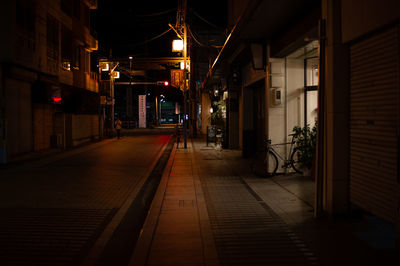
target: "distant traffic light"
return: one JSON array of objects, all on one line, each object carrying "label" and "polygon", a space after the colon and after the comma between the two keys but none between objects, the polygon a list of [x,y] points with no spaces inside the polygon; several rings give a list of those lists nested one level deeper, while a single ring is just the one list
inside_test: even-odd
[{"label": "distant traffic light", "polygon": [[156,84],[159,85],[165,86],[169,86],[169,82],[167,81],[157,81]]}]

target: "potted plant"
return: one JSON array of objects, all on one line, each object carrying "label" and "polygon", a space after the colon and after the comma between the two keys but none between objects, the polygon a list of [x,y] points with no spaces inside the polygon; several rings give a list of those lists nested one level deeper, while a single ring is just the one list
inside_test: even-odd
[{"label": "potted plant", "polygon": [[212,104],[213,109],[213,113],[211,114],[211,118],[212,124],[214,124],[219,127],[224,127],[225,122],[223,116],[223,110],[222,112],[223,106],[223,100],[218,100],[220,101],[214,101]]},{"label": "potted plant", "polygon": [[223,130],[225,126],[225,119],[223,113],[224,104],[223,106],[223,100],[218,100],[220,101],[214,101],[212,105],[214,111],[211,115],[211,118],[212,124],[216,126],[217,133],[216,138],[217,136],[217,142],[219,149],[223,143]]},{"label": "potted plant", "polygon": [[308,176],[310,175],[310,172],[314,164],[316,147],[316,140],[317,124],[315,124],[311,130],[309,125],[303,127],[295,126],[293,129],[294,135],[294,139],[296,146],[299,166],[303,171],[303,175]]}]

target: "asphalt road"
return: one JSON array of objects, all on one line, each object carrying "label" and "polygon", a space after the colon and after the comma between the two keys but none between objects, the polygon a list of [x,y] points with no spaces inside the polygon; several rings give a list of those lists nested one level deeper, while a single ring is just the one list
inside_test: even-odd
[{"label": "asphalt road", "polygon": [[100,256],[132,204],[147,180],[170,139],[170,136],[135,136],[103,141],[39,160],[0,168],[0,265],[16,264],[21,265],[73,265],[82,263],[91,264]]}]

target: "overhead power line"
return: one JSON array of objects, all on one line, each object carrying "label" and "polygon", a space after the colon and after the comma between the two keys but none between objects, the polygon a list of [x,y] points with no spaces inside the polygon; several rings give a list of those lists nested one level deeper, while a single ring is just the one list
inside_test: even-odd
[{"label": "overhead power line", "polygon": [[222,48],[222,46],[210,45],[201,43],[192,32],[189,26],[187,28],[189,33],[194,40],[197,44],[203,47],[210,47],[218,49]]},{"label": "overhead power line", "polygon": [[142,42],[132,44],[128,44],[134,46],[138,46],[146,44],[157,39],[161,37],[167,33],[171,30],[173,29],[170,28],[160,34],[150,39],[146,40]]},{"label": "overhead power line", "polygon": [[195,15],[204,22],[217,29],[222,30],[223,30],[223,28],[216,25],[210,22],[201,16],[195,11],[193,11],[195,10],[191,8],[190,10],[192,11],[194,15]]},{"label": "overhead power line", "polygon": [[176,10],[176,8],[172,8],[172,9],[167,10],[156,13],[149,14],[135,15],[138,17],[149,17],[158,16],[172,12],[175,12]]}]

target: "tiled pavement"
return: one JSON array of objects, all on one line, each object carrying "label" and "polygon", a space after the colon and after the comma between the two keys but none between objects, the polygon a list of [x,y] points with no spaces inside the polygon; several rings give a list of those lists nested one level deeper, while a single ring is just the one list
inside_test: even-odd
[{"label": "tiled pavement", "polygon": [[283,265],[318,265],[318,259],[275,212],[262,201],[237,173],[247,169],[240,169],[243,165],[239,165],[223,167],[223,161],[214,148],[203,147],[204,143],[196,141],[188,144],[187,150],[182,149],[174,150],[170,162],[170,170],[167,168],[142,233],[131,261],[131,265]]},{"label": "tiled pavement", "polygon": [[[366,233],[377,225],[357,220],[331,221],[327,220],[319,221],[312,218],[313,182],[300,176],[284,175],[268,179],[259,178],[251,174],[246,160],[242,159],[240,151],[218,150],[199,139],[188,141],[188,149],[174,148],[168,162],[129,265],[333,265],[400,265],[392,249],[377,250],[369,246],[357,236],[371,238]],[[33,171],[13,184],[7,191],[1,189],[0,202],[1,211],[0,224],[0,257],[7,261],[6,265],[25,265],[34,260],[40,265],[76,265],[90,248],[91,252],[86,258],[84,265],[92,265],[104,246],[112,231],[123,217],[119,213],[132,204],[127,199],[128,192],[142,187],[131,179],[121,179],[115,187],[115,178],[123,178],[113,172],[105,172],[110,166],[97,170],[109,177],[102,180],[99,174],[95,183],[84,182],[78,187],[73,174],[67,172],[68,168],[49,157],[48,161],[54,161],[54,167],[48,167],[48,162],[38,166],[38,172]],[[38,176],[43,171],[56,171],[62,171],[57,177],[73,194],[67,194],[54,189],[57,185],[55,179]],[[11,207],[7,207],[5,199],[18,192],[21,196],[15,196]],[[103,153],[99,155],[105,165],[109,163]],[[17,245],[20,257],[12,255]],[[33,257],[37,254],[48,254],[51,250],[51,256]],[[79,167],[79,160],[69,167]],[[22,188],[21,183],[33,185]],[[46,200],[50,194],[55,201]],[[10,182],[3,178],[0,182]]]},{"label": "tiled pavement", "polygon": [[221,265],[319,265],[314,253],[310,251],[304,243],[296,236],[276,213],[260,198],[256,194],[252,193],[239,176],[202,176],[202,181],[204,189],[206,195],[208,211]]},{"label": "tiled pavement", "polygon": [[214,245],[209,227],[205,205],[198,178],[197,169],[194,159],[192,150],[192,146],[189,142],[187,149],[173,149],[171,157],[164,172],[163,176],[148,216],[145,223],[142,234],[137,243],[135,251],[131,260],[131,265],[217,265],[217,261]]},{"label": "tiled pavement", "polygon": [[[114,140],[108,140],[37,160],[1,167],[0,176],[0,265],[77,265],[85,259],[86,265],[92,265],[104,249],[105,243],[110,237],[120,222],[157,161],[153,159],[161,155],[163,145],[154,144],[156,137],[124,138],[118,141]],[[131,151],[145,146],[149,149],[135,154]],[[165,137],[161,143],[166,144],[169,137]],[[132,166],[138,164],[140,158],[142,165]]]},{"label": "tiled pavement", "polygon": [[321,221],[313,219],[313,182],[305,177],[293,175],[283,175],[268,179],[263,179],[255,176],[249,171],[248,162],[241,158],[240,151],[218,150],[211,146],[207,147],[202,140],[195,139],[188,143],[187,150],[182,149],[174,150],[164,174],[130,263],[132,265],[333,265],[400,265],[395,250],[377,251],[356,238],[355,232],[363,222],[350,220],[338,221],[325,220]]}]

